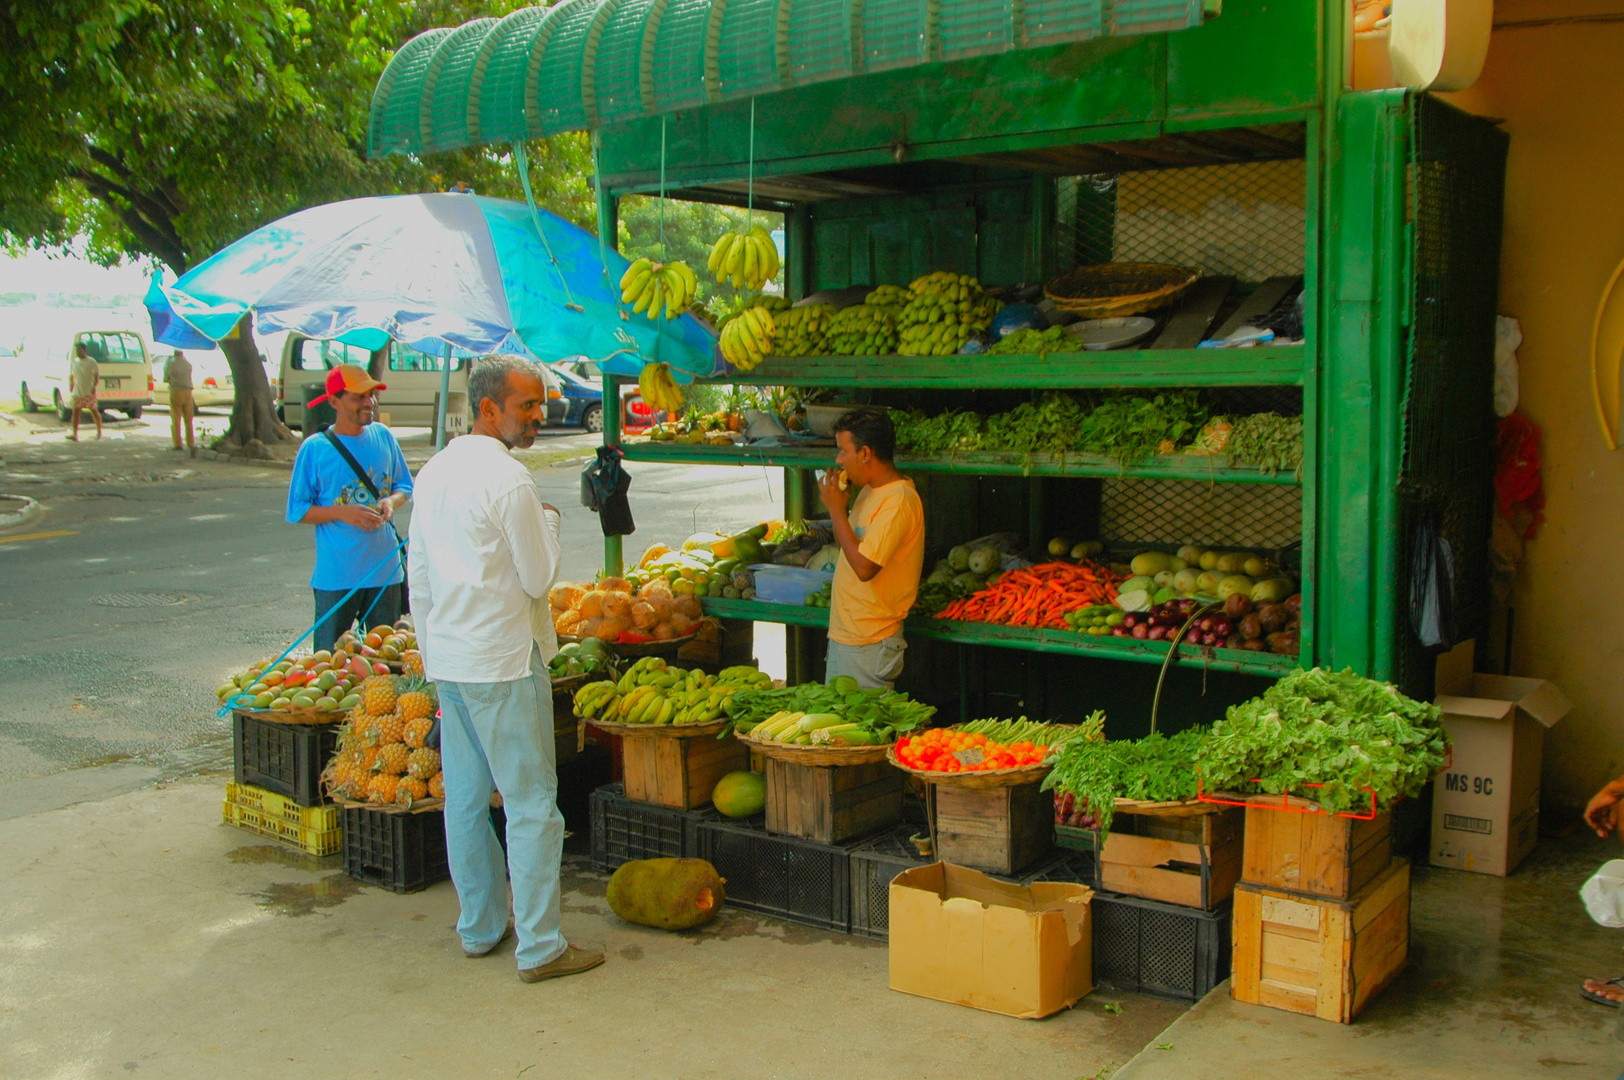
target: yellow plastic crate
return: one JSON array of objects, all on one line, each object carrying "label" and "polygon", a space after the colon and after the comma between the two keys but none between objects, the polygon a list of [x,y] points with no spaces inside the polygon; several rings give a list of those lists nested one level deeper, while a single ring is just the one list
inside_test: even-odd
[{"label": "yellow plastic crate", "polygon": [[316,830],[288,822],[265,814],[253,808],[226,800],[223,804],[224,823],[284,842],[314,856],[325,856],[339,853],[343,846],[343,832],[341,827],[324,830]]},{"label": "yellow plastic crate", "polygon": [[313,831],[324,832],[338,829],[341,824],[341,808],[335,804],[306,807],[281,794],[249,784],[227,782],[226,801],[257,812],[261,816]]}]

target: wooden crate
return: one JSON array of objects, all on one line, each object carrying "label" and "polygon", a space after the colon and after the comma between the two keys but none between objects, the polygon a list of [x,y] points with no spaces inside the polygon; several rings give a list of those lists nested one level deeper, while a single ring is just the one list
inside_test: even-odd
[{"label": "wooden crate", "polygon": [[900,822],[904,775],[885,761],[863,765],[813,766],[788,763],[768,758],[764,761],[766,794],[765,825],[767,832],[833,844]]},{"label": "wooden crate", "polygon": [[715,783],[728,773],[746,768],[748,763],[748,749],[736,739],[717,739],[714,735],[689,738],[658,736],[626,735],[623,740],[623,778],[626,797],[632,800],[680,810],[690,810],[709,804]]},{"label": "wooden crate", "polygon": [[1230,897],[1241,874],[1245,812],[1240,808],[1198,803],[1172,810],[1143,812],[1119,807],[1097,863],[1096,884],[1101,890],[1211,911]]},{"label": "wooden crate", "polygon": [[1255,885],[1269,886],[1318,897],[1347,900],[1386,869],[1392,858],[1390,814],[1385,812],[1368,821],[1281,809],[1278,798],[1268,803],[1255,802],[1246,809],[1242,880]]},{"label": "wooden crate", "polygon": [[1241,882],[1234,895],[1232,996],[1237,1000],[1348,1024],[1406,964],[1409,940],[1410,865],[1400,857],[1350,900],[1334,900],[1310,897]]},{"label": "wooden crate", "polygon": [[936,857],[943,861],[993,873],[1017,875],[1053,849],[1054,839],[1052,793],[1041,791],[1037,783],[988,789],[969,789],[946,783],[934,785],[934,835]]}]

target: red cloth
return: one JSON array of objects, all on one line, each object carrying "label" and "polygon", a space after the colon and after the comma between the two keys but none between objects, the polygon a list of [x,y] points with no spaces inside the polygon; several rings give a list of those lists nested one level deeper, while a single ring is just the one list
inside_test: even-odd
[{"label": "red cloth", "polygon": [[1527,523],[1521,532],[1525,539],[1532,539],[1543,520],[1544,495],[1539,471],[1541,462],[1539,444],[1543,434],[1540,427],[1520,412],[1514,412],[1498,421],[1498,457],[1495,484],[1498,508],[1501,515],[1516,524]]}]

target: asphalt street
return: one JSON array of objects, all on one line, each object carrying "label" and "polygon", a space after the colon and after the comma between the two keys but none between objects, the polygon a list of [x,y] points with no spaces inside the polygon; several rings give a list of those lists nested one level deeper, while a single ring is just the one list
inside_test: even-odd
[{"label": "asphalt street", "polygon": [[[273,656],[308,627],[315,613],[308,583],[314,552],[309,529],[283,521],[288,470],[193,460],[167,449],[167,419],[159,413],[153,426],[120,424],[101,442],[68,443],[58,434],[17,434],[0,443],[0,492],[38,499],[42,510],[19,526],[0,531],[0,787],[37,792],[23,803],[61,802],[58,790],[81,779],[38,780],[68,770],[118,763],[94,783],[121,787],[230,765],[230,726],[216,715],[212,688],[256,659]],[[639,528],[625,543],[631,556],[656,540],[674,543],[701,527],[741,527],[778,513],[782,498],[781,470],[632,464],[632,506]],[[579,504],[581,456],[591,454],[593,438],[565,428],[538,439],[539,460],[565,458],[532,469],[542,497],[564,511],[564,580],[590,579],[601,566],[602,536],[597,517]],[[0,817],[9,816],[0,791]]]}]

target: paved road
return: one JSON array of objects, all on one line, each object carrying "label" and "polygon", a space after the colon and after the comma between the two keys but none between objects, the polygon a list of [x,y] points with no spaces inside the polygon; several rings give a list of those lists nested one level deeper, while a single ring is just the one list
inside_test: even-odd
[{"label": "paved road", "polygon": [[[308,529],[283,522],[287,470],[190,460],[167,449],[167,436],[124,430],[123,438],[70,444],[57,437],[0,443],[0,491],[38,498],[44,511],[21,526],[0,532],[0,785],[92,764],[132,760],[146,779],[219,766],[229,760],[229,729],[214,716],[212,687],[257,658],[272,655],[308,626],[314,613],[307,583],[314,555]],[[703,525],[742,526],[776,513],[783,497],[780,471],[642,464],[631,466],[637,533],[626,542],[629,550],[657,540],[675,542]],[[601,566],[602,536],[595,516],[579,505],[579,463],[535,469],[537,488],[565,513],[565,578],[589,578]],[[538,447],[586,450],[589,438],[568,432],[549,435]]]}]

